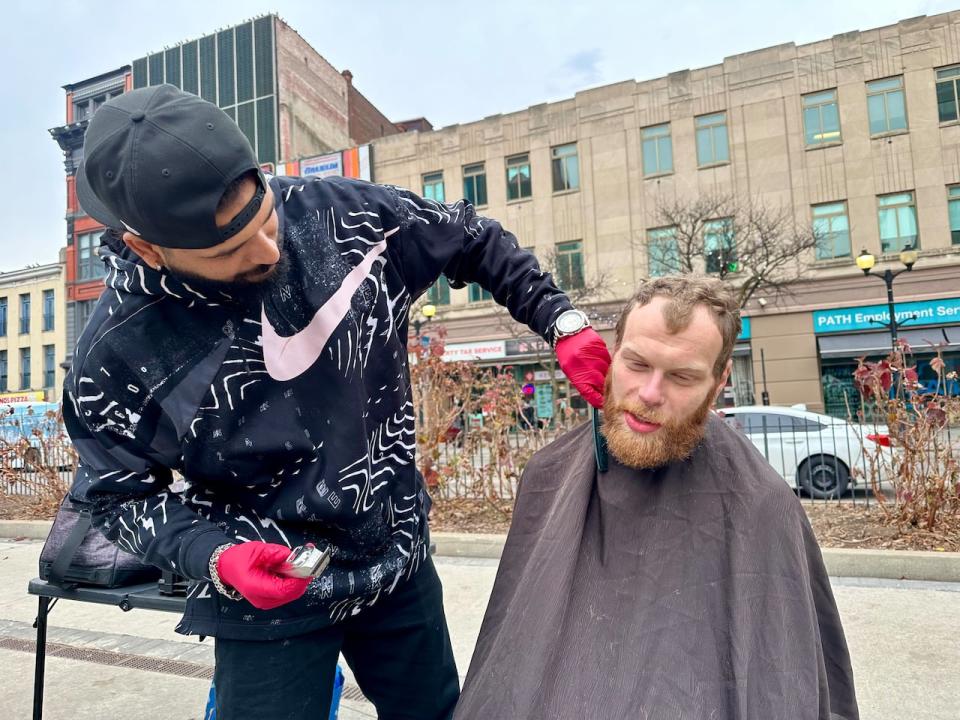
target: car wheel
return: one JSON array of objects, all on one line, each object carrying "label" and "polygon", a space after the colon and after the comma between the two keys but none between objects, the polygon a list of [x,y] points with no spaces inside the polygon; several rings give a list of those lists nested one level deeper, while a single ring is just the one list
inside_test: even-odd
[{"label": "car wheel", "polygon": [[839,498],[847,492],[849,480],[849,471],[845,464],[834,456],[826,455],[815,455],[805,460],[798,469],[801,488],[810,496],[819,499]]}]

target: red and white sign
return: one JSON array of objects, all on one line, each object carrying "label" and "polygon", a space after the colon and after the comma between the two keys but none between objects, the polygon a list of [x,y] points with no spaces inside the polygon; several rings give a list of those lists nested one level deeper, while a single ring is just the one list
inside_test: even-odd
[{"label": "red and white sign", "polygon": [[442,358],[445,361],[468,361],[498,359],[506,357],[505,341],[501,340],[483,342],[461,343],[452,343],[445,346]]},{"label": "red and white sign", "polygon": [[43,402],[47,399],[44,391],[31,391],[22,393],[0,393],[0,403],[5,404],[25,403],[36,402]]}]

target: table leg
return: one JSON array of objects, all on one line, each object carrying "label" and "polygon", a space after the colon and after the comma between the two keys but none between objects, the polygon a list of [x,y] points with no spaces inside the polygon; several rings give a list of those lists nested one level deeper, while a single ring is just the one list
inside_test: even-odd
[{"label": "table leg", "polygon": [[39,596],[39,605],[36,625],[37,629],[35,677],[34,688],[33,720],[42,720],[42,713],[45,667],[45,652],[47,629],[47,618],[50,601],[50,597]]}]

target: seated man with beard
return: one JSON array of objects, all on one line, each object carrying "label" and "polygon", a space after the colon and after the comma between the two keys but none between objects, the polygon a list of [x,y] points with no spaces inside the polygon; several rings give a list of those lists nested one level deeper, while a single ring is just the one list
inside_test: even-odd
[{"label": "seated man with beard", "polygon": [[529,462],[522,478],[513,521],[455,720],[621,720],[855,720],[858,716],[850,663],[841,624],[817,544],[798,498],[751,444],[710,411],[730,372],[733,347],[740,328],[739,308],[731,292],[719,280],[691,277],[662,277],[645,282],[625,308],[616,329],[616,348],[606,385],[602,430],[611,456],[608,463],[596,463],[594,433],[583,425],[542,450]]}]

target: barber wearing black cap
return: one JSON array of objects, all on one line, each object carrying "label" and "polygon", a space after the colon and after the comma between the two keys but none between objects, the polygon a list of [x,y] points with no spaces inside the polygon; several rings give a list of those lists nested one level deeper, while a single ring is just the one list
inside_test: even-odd
[{"label": "barber wearing black cap", "polygon": [[[103,533],[125,551],[194,580],[178,632],[215,636],[218,718],[325,718],[337,656],[341,651],[382,718],[448,718],[458,697],[458,679],[443,612],[440,583],[427,551],[429,499],[416,469],[414,421],[406,351],[409,304],[444,274],[455,288],[475,281],[556,348],[562,369],[591,403],[599,403],[609,356],[601,339],[513,236],[463,202],[442,205],[404,190],[350,179],[265,178],[243,133],[221,109],[164,84],[130,92],[105,104],[90,121],[76,184],[81,207],[116,232],[105,234],[106,289],[82,334],[65,385],[64,417],[81,461],[70,496],[92,512]],[[310,544],[329,551],[333,560],[317,578],[289,577],[289,549]],[[170,489],[173,469],[186,477],[186,489]]]}]

